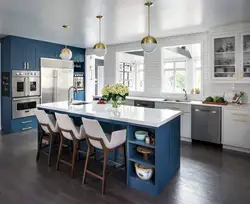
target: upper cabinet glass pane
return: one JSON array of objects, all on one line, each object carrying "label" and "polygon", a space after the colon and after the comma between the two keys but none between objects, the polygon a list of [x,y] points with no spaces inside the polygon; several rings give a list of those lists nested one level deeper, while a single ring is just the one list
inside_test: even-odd
[{"label": "upper cabinet glass pane", "polygon": [[214,77],[219,78],[229,77],[230,78],[235,78],[236,69],[235,68],[235,37],[233,36],[234,37],[215,38],[214,41]]},{"label": "upper cabinet glass pane", "polygon": [[243,57],[243,77],[250,77],[250,35],[247,35],[243,36],[243,54],[244,52]]}]

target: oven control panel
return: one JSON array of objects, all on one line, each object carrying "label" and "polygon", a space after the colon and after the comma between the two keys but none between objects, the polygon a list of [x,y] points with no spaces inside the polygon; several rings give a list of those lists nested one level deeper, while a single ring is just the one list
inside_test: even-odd
[{"label": "oven control panel", "polygon": [[25,71],[16,70],[12,71],[12,76],[15,77],[15,76],[18,77],[31,77],[36,76],[34,77],[38,76],[36,77],[40,76],[40,71]]}]

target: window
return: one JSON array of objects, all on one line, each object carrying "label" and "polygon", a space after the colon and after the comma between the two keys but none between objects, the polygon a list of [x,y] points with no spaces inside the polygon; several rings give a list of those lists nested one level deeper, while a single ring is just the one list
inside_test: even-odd
[{"label": "window", "polygon": [[179,93],[183,92],[183,89],[186,88],[186,82],[185,84],[186,78],[186,61],[182,60],[184,61],[169,61],[164,63],[164,71],[163,69],[164,75],[164,79],[163,90],[164,92],[173,93]]},{"label": "window", "polygon": [[179,93],[183,94],[183,88],[190,94],[200,94],[201,86],[202,75],[201,46],[200,42],[195,44],[181,45],[162,48],[162,92],[167,93]]},{"label": "window", "polygon": [[144,91],[144,53],[141,51],[135,51],[131,52],[126,52],[128,53],[122,52],[118,52],[117,54],[117,58],[119,66],[118,83],[122,83],[124,85],[129,87],[130,91]]}]

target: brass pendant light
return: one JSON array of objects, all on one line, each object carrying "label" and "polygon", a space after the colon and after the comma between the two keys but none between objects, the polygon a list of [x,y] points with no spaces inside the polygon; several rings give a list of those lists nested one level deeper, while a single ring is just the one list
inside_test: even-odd
[{"label": "brass pendant light", "polygon": [[93,50],[94,54],[99,57],[103,57],[105,56],[107,52],[107,48],[105,44],[101,42],[101,19],[104,17],[100,15],[96,16],[97,19],[99,19],[99,41],[98,43],[94,45]]},{"label": "brass pendant light", "polygon": [[[68,48],[67,47],[65,44],[65,48],[62,49],[60,54],[60,58],[63,60],[70,60],[72,57],[72,51]],[[62,26],[65,30],[69,28],[71,26],[67,25],[62,25]]]},{"label": "brass pendant light", "polygon": [[148,36],[144,37],[141,42],[142,47],[145,52],[149,53],[153,52],[156,48],[157,44],[157,40],[154,37],[150,35],[150,7],[154,5],[153,4],[152,2],[147,2],[146,1],[145,6],[148,7]]}]

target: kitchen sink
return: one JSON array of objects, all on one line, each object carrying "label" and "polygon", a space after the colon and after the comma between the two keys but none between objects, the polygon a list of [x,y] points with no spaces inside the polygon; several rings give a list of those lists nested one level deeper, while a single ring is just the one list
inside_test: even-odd
[{"label": "kitchen sink", "polygon": [[172,100],[164,99],[164,101],[171,102],[181,102],[179,103],[183,102],[188,103],[192,101],[188,100]]},{"label": "kitchen sink", "polygon": [[91,103],[89,102],[80,101],[76,102],[73,102],[72,105],[83,105]]}]

